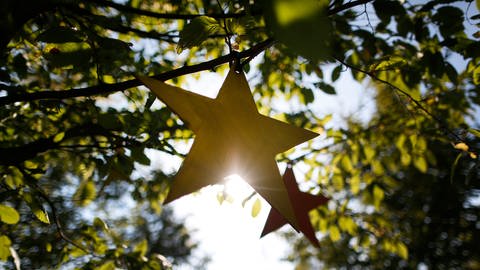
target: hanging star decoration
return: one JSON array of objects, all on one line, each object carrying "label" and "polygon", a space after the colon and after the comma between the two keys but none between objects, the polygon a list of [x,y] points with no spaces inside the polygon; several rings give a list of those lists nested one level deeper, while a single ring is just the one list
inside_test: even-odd
[{"label": "hanging star decoration", "polygon": [[147,77],[137,77],[164,103],[195,133],[195,138],[191,149],[174,178],[170,187],[169,193],[164,203],[168,203],[180,197],[196,191],[203,187],[223,182],[225,177],[234,174],[239,175],[293,226],[297,228],[297,219],[275,160],[275,156],[299,144],[314,138],[319,134],[268,117],[259,113],[244,74],[232,68],[229,72],[216,98],[212,99],[183,89],[166,84],[161,81]]},{"label": "hanging star decoration", "polygon": [[[292,226],[298,231],[302,232],[314,246],[319,247],[319,243],[310,221],[309,212],[319,206],[327,203],[329,199],[321,195],[314,195],[309,193],[303,192],[299,190],[291,164],[288,164],[283,177],[284,182],[286,187],[298,222],[298,226]],[[267,234],[280,228],[289,222],[283,215],[274,208],[271,208],[262,232],[261,237],[265,236]]]}]

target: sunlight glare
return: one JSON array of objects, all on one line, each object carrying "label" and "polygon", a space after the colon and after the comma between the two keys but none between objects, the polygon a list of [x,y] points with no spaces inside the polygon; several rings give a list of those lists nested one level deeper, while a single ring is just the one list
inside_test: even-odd
[{"label": "sunlight glare", "polygon": [[243,199],[248,196],[254,191],[253,189],[242,177],[237,174],[232,174],[232,175],[225,177],[225,192],[229,195],[233,197],[235,199]]}]

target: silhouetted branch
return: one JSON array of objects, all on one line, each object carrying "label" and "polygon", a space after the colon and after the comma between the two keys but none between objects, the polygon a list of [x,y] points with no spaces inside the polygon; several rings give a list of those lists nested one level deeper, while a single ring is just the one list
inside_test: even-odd
[{"label": "silhouetted branch", "polygon": [[140,15],[161,19],[173,19],[186,20],[201,16],[206,16],[214,18],[237,18],[245,16],[245,12],[237,13],[222,13],[200,14],[178,14],[160,13],[133,7],[122,4],[119,4],[111,1],[103,0],[90,0],[90,1],[100,6],[104,6],[113,8],[119,11]]},{"label": "silhouetted branch", "polygon": [[[137,78],[123,82],[110,84],[102,84],[88,87],[57,91],[52,90],[48,90],[30,93],[15,95],[9,95],[4,97],[0,97],[0,106],[14,103],[15,102],[24,102],[45,99],[63,99],[79,97],[87,97],[108,94],[115,92],[124,91],[128,89],[142,85],[142,84]],[[241,52],[237,52],[222,56],[215,59],[198,64],[189,66],[185,66],[180,68],[152,76],[152,78],[164,81],[180,76],[214,68],[222,64],[231,62],[237,58],[241,59],[256,55],[263,51],[274,44],[274,39],[268,39],[247,50]]]},{"label": "silhouetted branch", "polygon": [[328,15],[332,15],[346,10],[354,7],[357,6],[369,3],[369,2],[373,2],[373,0],[359,0],[355,1],[349,2],[337,7],[329,9],[327,12]]}]

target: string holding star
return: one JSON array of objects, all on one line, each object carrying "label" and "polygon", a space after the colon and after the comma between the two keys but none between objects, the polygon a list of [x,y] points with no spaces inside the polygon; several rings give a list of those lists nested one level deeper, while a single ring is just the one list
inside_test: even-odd
[{"label": "string holding star", "polygon": [[330,200],[322,195],[315,195],[305,192],[300,191],[292,168],[290,164],[288,164],[284,174],[283,179],[295,212],[298,224],[294,226],[278,211],[272,207],[270,211],[263,229],[261,236],[262,237],[276,230],[289,223],[298,231],[302,232],[314,246],[318,247],[320,246],[318,240],[315,235],[315,233],[310,221],[309,212],[319,206],[327,203]]},{"label": "string holding star", "polygon": [[228,74],[215,99],[208,98],[148,77],[137,77],[163,102],[195,133],[195,138],[191,149],[174,178],[170,187],[169,193],[164,203],[168,203],[174,200],[206,186],[221,183],[225,177],[234,174],[238,174],[294,227],[298,227],[298,222],[287,191],[275,160],[276,155],[319,135],[305,129],[288,124],[263,115],[259,113],[244,74],[231,69]]}]

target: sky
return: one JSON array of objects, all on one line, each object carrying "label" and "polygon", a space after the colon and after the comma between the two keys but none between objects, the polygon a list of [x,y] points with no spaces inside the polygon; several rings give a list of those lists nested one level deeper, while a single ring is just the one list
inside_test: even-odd
[{"label": "sky", "polygon": [[[211,257],[211,261],[205,269],[211,270],[264,269],[293,269],[293,265],[283,259],[288,255],[289,247],[288,243],[276,233],[272,233],[260,239],[260,235],[270,208],[267,202],[262,200],[262,207],[260,213],[254,218],[251,214],[251,209],[255,198],[250,200],[243,208],[241,204],[242,200],[254,191],[247,183],[237,179],[226,185],[234,199],[233,203],[225,202],[220,204],[216,195],[223,190],[223,186],[218,185],[206,187],[199,192],[179,198],[170,204],[173,208],[176,216],[184,220],[188,228],[193,230],[193,238],[199,241],[198,255],[207,255]],[[339,127],[344,122],[343,118],[353,114],[360,119],[366,119],[371,115],[373,103],[369,94],[350,77],[349,72],[345,72],[342,79],[336,83],[337,95],[329,95],[317,92],[315,101],[310,108],[320,117],[335,112],[331,125]],[[188,79],[183,88],[212,98],[216,96],[226,74],[221,74],[203,71],[200,75],[201,80]],[[157,156],[154,160],[152,166],[158,166],[167,171],[176,172],[180,166],[181,162],[179,158],[172,158],[165,154],[159,154],[164,156]],[[301,183],[302,167],[294,166],[294,171],[297,177],[297,181]],[[281,109],[289,110],[289,104],[280,102],[274,105]],[[188,153],[189,145],[178,145],[178,151]],[[281,228],[282,231],[294,230],[287,225]],[[334,67],[327,68],[326,77],[330,77],[329,73]],[[190,267],[184,266],[178,269],[185,270],[192,269]],[[318,136],[316,140],[321,144],[322,136]],[[284,172],[284,165],[280,164],[280,172]],[[247,74],[247,79],[252,77],[253,73]]]}]

